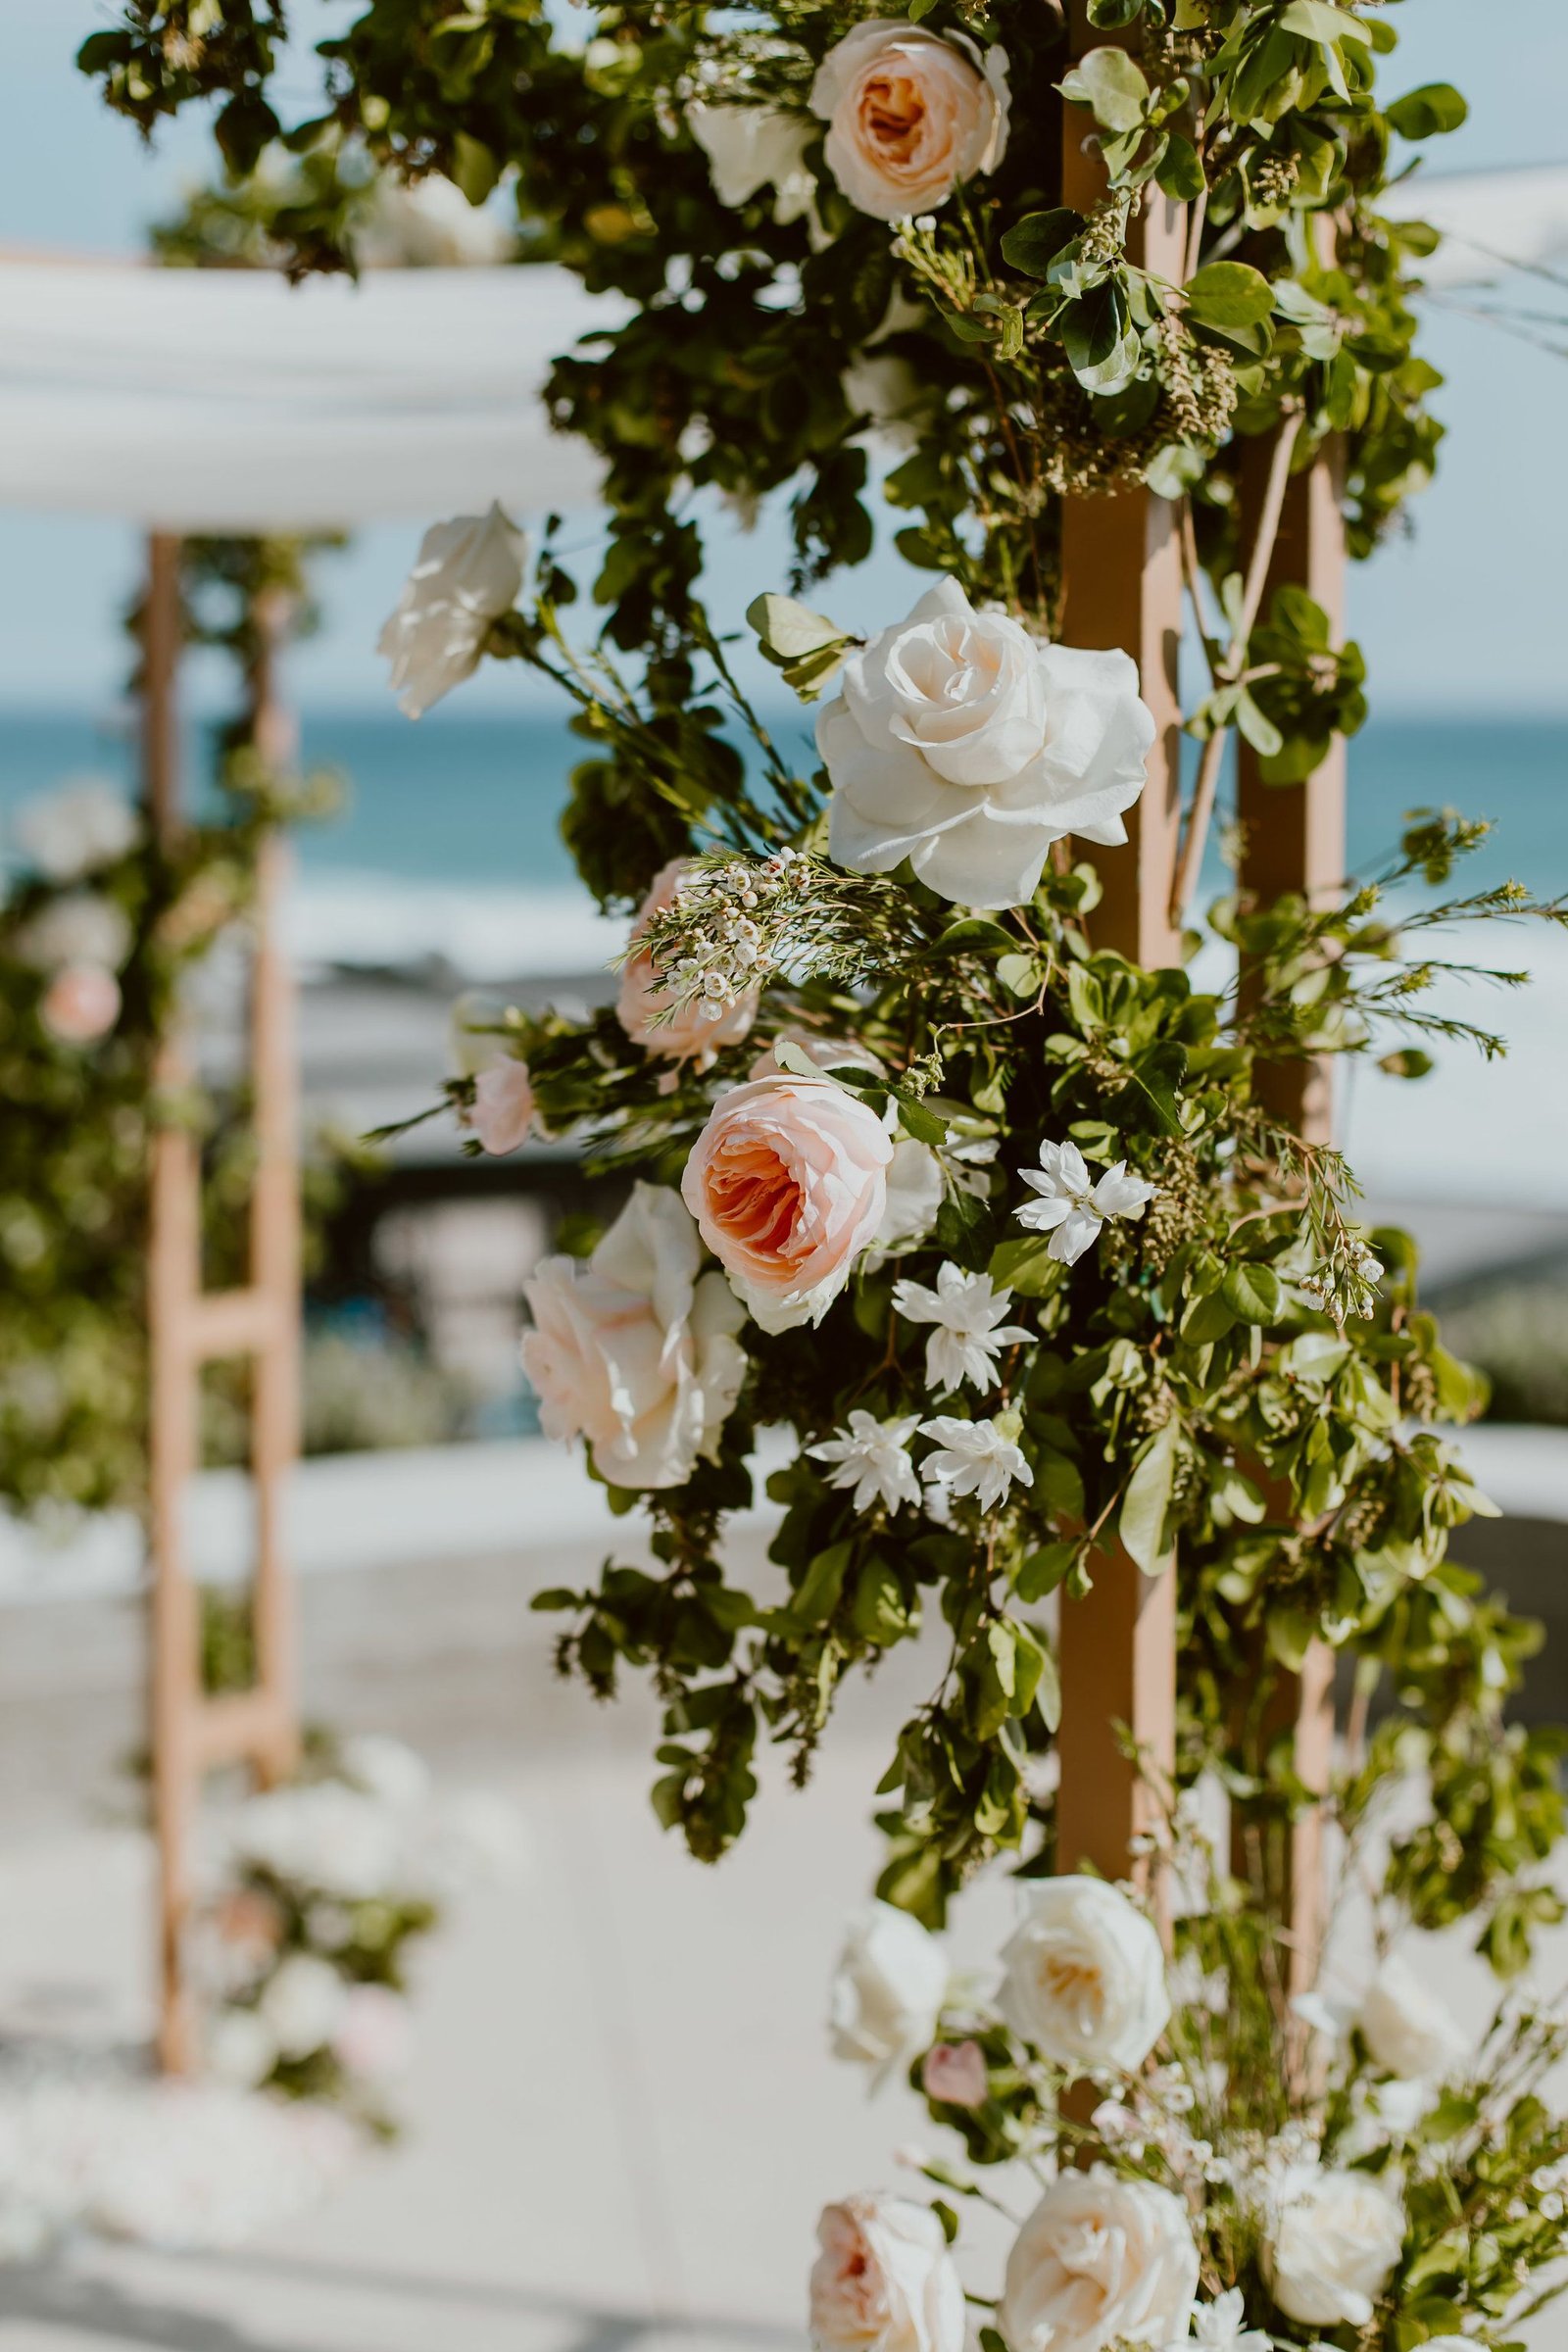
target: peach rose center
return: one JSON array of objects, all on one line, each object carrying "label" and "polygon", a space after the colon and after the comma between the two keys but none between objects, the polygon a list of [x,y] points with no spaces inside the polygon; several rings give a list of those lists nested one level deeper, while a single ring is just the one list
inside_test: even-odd
[{"label": "peach rose center", "polygon": [[891,163],[907,165],[916,156],[928,113],[925,96],[918,82],[908,74],[884,71],[869,77],[862,92],[859,112],[862,130],[868,143]]},{"label": "peach rose center", "polygon": [[710,1179],[709,1196],[713,1218],[736,1243],[767,1260],[790,1259],[793,1254],[790,1246],[803,1205],[802,1189],[776,1152],[755,1139],[738,1139],[721,1147]]}]

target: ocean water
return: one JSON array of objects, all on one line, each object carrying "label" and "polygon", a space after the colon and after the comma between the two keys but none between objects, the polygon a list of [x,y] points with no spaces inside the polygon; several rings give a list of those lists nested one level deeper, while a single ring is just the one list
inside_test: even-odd
[{"label": "ocean water", "polygon": [[[304,760],[342,771],[349,789],[341,816],[301,830],[298,857],[307,887],[385,876],[416,890],[505,889],[539,896],[575,892],[573,870],[558,831],[567,770],[588,752],[549,713],[513,718],[466,717],[453,705],[413,725],[396,713],[306,711],[301,719]],[[1373,719],[1350,746],[1348,858],[1352,872],[1376,871],[1397,837],[1404,811],[1417,807],[1451,807],[1494,820],[1496,833],[1465,870],[1477,883],[1514,874],[1544,896],[1568,890],[1568,721],[1457,716]],[[123,734],[84,713],[0,710],[0,825],[19,803],[74,772],[92,769],[132,784],[135,755]],[[781,743],[814,764],[800,711],[792,706],[766,714]],[[209,764],[201,728],[188,728],[186,772],[198,778]]]}]

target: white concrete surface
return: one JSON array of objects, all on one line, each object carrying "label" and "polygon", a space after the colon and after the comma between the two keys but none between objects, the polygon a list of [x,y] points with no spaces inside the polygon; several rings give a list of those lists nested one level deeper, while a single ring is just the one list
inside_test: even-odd
[{"label": "white concrete surface", "polygon": [[[819,2204],[849,2188],[897,2181],[896,2150],[941,2138],[900,2085],[868,2099],[862,2075],[826,2057],[822,2021],[825,1984],[846,1914],[862,1899],[878,1846],[867,1816],[883,1740],[853,1722],[805,1793],[787,1791],[771,1769],[752,1832],[724,1865],[704,1871],[659,1831],[646,1804],[644,1759],[579,1750],[491,1775],[528,1813],[538,1853],[526,1881],[473,1895],[420,1963],[416,2060],[405,2094],[410,2132],[391,2152],[369,2156],[333,2199],[240,2253],[184,2257],[121,2246],[82,2247],[67,2262],[0,2274],[0,2352],[804,2352],[803,2289]],[[146,1852],[132,1833],[96,1829],[0,1853],[0,2027],[120,2036],[146,2025]],[[988,1959],[1004,1936],[1010,1896],[995,1873],[963,1898],[954,1936],[960,1963]],[[1445,1988],[1462,2015],[1477,2017],[1487,1996],[1486,1972],[1451,1938],[1444,1959]],[[1541,1974],[1548,1985],[1568,1974],[1568,1933],[1556,1934]],[[1562,2352],[1562,2312],[1538,2324],[1530,2352]]]}]

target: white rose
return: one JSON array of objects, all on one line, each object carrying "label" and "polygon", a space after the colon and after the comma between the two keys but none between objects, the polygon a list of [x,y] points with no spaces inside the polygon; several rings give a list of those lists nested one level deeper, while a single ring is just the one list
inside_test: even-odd
[{"label": "white rose", "polygon": [[344,2016],[347,1994],[343,1980],[329,1962],[303,1951],[286,1957],[265,1987],[258,2003],[259,2015],[274,2036],[279,2053],[285,2058],[302,2059],[330,2043]]},{"label": "white rose", "polygon": [[489,624],[512,607],[521,586],[524,539],[496,503],[483,517],[460,516],[427,529],[397,605],[381,631],[377,649],[391,662],[391,683],[405,712],[416,719],[476,669]]},{"label": "white rose", "polygon": [[207,2039],[208,2070],[220,2081],[242,2089],[254,2089],[266,2082],[272,2072],[279,2054],[277,2037],[268,2021],[256,2009],[227,2009],[215,2020]]},{"label": "white rose", "polygon": [[1161,1940],[1151,1920],[1112,1886],[1085,1875],[1035,1882],[1024,1890],[1022,1916],[1003,1954],[1004,1974],[997,2004],[1011,2029],[1055,2063],[1073,2073],[1106,2067],[1132,2073],[1141,2066],[1169,2020],[1170,2004]]},{"label": "white rose", "polygon": [[233,1841],[240,1860],[278,1879],[347,1902],[376,1899],[394,1891],[407,1867],[402,1829],[393,1813],[375,1798],[333,1780],[269,1791],[251,1799],[240,1809]]},{"label": "white rose", "polygon": [[812,123],[772,105],[742,105],[692,100],[685,109],[686,122],[708,158],[712,185],[719,202],[734,209],[746,203],[764,186],[771,185],[776,193],[772,219],[779,226],[814,212],[815,178],[805,163],[806,152],[816,134]]},{"label": "white rose", "polygon": [[432,1786],[430,1770],[424,1760],[411,1746],[386,1735],[354,1735],[341,1743],[340,1762],[345,1777],[369,1795],[394,1808],[416,1809],[429,1798]]},{"label": "white rose", "polygon": [[39,873],[57,884],[74,881],[123,857],[140,837],[141,821],[132,805],[107,781],[92,775],[70,780],[56,791],[24,804],[14,817],[13,830],[22,849]]},{"label": "white rose", "polygon": [[1301,2325],[1364,2327],[1400,2255],[1405,2226],[1402,2206],[1388,2186],[1373,2175],[1303,2165],[1288,2168],[1274,2193],[1271,2225],[1263,2252],[1264,2277],[1281,2311]]},{"label": "white rose", "polygon": [[879,220],[894,220],[933,210],[947,201],[957,183],[994,170],[1005,147],[1009,106],[1006,54],[998,44],[984,54],[964,36],[944,37],[884,18],[858,24],[828,51],[814,78],[809,97],[811,111],[829,123],[824,158],[838,184],[855,208]]},{"label": "white rose", "polygon": [[333,2055],[349,2074],[375,2082],[402,2073],[408,2065],[413,2042],[407,2002],[386,1985],[358,1983],[347,1989],[332,2038]]},{"label": "white rose", "polygon": [[944,1944],[909,1914],[879,1900],[852,1923],[832,1982],[829,2017],[832,2052],[836,2058],[872,2064],[878,2081],[928,2046],[933,2039],[948,1982],[948,1962]]},{"label": "white rose", "polygon": [[830,854],[839,864],[869,873],[890,870],[907,858],[920,879],[945,899],[977,907],[1000,908],[1027,903],[1037,886],[1050,845],[1072,833],[1104,845],[1126,841],[1122,814],[1142,794],[1155,722],[1139,696],[1136,664],[1121,651],[1085,651],[1041,643],[1006,614],[974,612],[959,584],[946,578],[919,600],[906,620],[879,634],[845,662],[842,691],[819,713],[815,741],[834,788],[830,810]]},{"label": "white rose", "polygon": [[734,1335],[745,1318],[744,1309],[718,1272],[698,1273],[702,1252],[693,1219],[674,1191],[638,1182],[626,1206],[585,1262],[562,1255],[543,1259],[523,1289],[535,1325],[522,1340],[522,1364],[539,1396],[542,1426],[553,1439],[586,1438],[599,1474],[617,1486],[644,1491],[681,1486],[702,1459],[716,1456],[720,1431],[740,1393],[747,1360]]},{"label": "white rose", "polygon": [[861,350],[841,373],[840,382],[845,402],[852,415],[865,416],[869,430],[895,448],[912,448],[934,404],[933,392],[908,360],[897,354]]},{"label": "white rose", "polygon": [[1050,2185],[1025,2223],[1009,2254],[996,2319],[1011,2352],[1105,2352],[1109,2346],[1161,2348],[1187,2331],[1199,2281],[1200,2261],[1184,2203],[1171,2192],[1148,2182],[1122,2180],[1106,2166],[1065,2173]]},{"label": "white rose", "polygon": [[825,2208],[818,2224],[819,2252],[809,2278],[809,2334],[816,2352],[962,2352],[967,2334],[962,2285],[936,2214],[915,2202],[877,2192],[863,2192]]},{"label": "white rose", "polygon": [[1375,2064],[1402,2080],[1443,2082],[1461,2070],[1470,2054],[1470,2045],[1456,2019],[1405,1957],[1392,1954],[1382,1962],[1366,1992],[1356,2021]]},{"label": "white rose", "polygon": [[893,1155],[886,1172],[887,1204],[875,1238],[875,1247],[882,1251],[923,1239],[934,1225],[945,1194],[942,1164],[932,1148],[907,1136],[895,1137]]},{"label": "white rose", "polygon": [[47,905],[24,924],[14,941],[16,956],[40,971],[57,971],[70,966],[100,967],[112,973],[120,970],[129,954],[133,938],[131,923],[119,903],[86,890],[66,895]]}]

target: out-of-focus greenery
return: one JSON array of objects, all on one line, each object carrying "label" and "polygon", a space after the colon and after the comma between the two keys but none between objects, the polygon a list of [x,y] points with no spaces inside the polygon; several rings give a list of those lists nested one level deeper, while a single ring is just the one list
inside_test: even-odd
[{"label": "out-of-focus greenery", "polygon": [[1491,1389],[1490,1419],[1506,1422],[1568,1425],[1568,1271],[1559,1271],[1553,1279],[1503,1283],[1446,1308],[1445,1323],[1451,1345],[1487,1378]]}]

